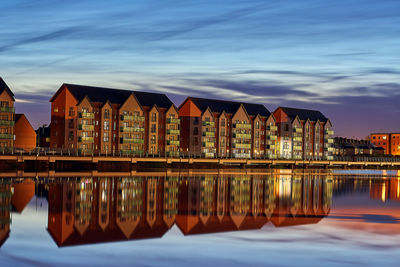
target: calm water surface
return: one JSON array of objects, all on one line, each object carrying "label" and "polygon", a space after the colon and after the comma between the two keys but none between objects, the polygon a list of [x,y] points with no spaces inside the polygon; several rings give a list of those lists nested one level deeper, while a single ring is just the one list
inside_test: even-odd
[{"label": "calm water surface", "polygon": [[227,266],[340,266],[344,265],[385,266],[399,266],[400,258],[400,179],[395,172],[340,172],[324,174],[293,174],[289,172],[270,174],[248,174],[235,172],[220,174],[216,171],[201,174],[151,173],[131,176],[89,177],[75,177],[47,179],[2,179],[0,183],[0,266],[108,266],[112,265],[129,266],[188,266],[220,265]]}]

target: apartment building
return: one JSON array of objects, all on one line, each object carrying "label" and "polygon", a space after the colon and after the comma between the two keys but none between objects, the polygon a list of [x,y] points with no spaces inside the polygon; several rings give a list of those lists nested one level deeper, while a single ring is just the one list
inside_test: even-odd
[{"label": "apartment building", "polygon": [[27,152],[31,151],[32,150],[36,147],[37,140],[37,136],[35,131],[27,118],[24,114],[15,114],[15,136],[14,147],[17,148],[22,149]]},{"label": "apartment building", "polygon": [[14,107],[14,103],[15,101],[13,93],[8,86],[0,76],[0,150],[8,149],[12,149],[14,145],[14,124],[15,126],[14,117],[15,110]]},{"label": "apartment building", "polygon": [[369,137],[370,142],[375,145],[384,149],[384,154],[387,155],[400,155],[400,133],[371,133]]},{"label": "apartment building", "polygon": [[274,116],[262,105],[202,98],[188,97],[179,107],[179,116],[181,120],[181,147],[182,153],[187,154],[208,157],[231,157],[238,158],[265,157],[276,158],[275,146],[277,135],[277,130]]},{"label": "apartment building", "polygon": [[84,153],[118,153],[132,155],[140,155],[147,154],[176,156],[179,151],[179,134],[180,122],[177,109],[168,97],[164,94],[153,93],[98,87],[70,84],[63,84],[51,99],[51,118],[50,141],[51,147],[73,150],[78,150]]},{"label": "apartment building", "polygon": [[324,116],[320,111],[312,110],[283,107],[278,107],[273,113],[276,119],[276,123],[278,127],[278,142],[277,153],[279,157],[291,159],[325,159],[329,160],[333,159],[333,137],[332,125],[329,119]]}]

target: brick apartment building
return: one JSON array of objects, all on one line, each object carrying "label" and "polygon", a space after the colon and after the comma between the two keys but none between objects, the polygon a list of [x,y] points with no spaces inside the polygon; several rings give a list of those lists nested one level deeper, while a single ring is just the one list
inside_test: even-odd
[{"label": "brick apartment building", "polygon": [[8,86],[0,76],[0,150],[13,148],[14,144],[14,113],[15,113],[14,106],[15,99],[13,93]]},{"label": "brick apartment building", "polygon": [[51,118],[50,141],[51,147],[73,150],[78,150],[84,153],[116,153],[136,155],[145,154],[177,155],[179,148],[179,135],[180,121],[178,117],[178,110],[165,94],[152,93],[70,84],[63,84],[51,99]]},{"label": "brick apartment building", "polygon": [[30,123],[24,114],[15,114],[15,136],[14,147],[17,148],[23,149],[24,151],[28,152],[35,148],[36,146],[37,140],[37,136],[35,131]]},{"label": "brick apartment building", "polygon": [[396,155],[394,156],[400,155],[400,133],[371,133],[369,137],[370,142],[375,145],[379,147],[383,147],[385,155]]},{"label": "brick apartment building", "polygon": [[333,141],[332,137],[333,133],[332,129],[332,125],[329,119],[324,116],[320,111],[312,110],[283,107],[279,107],[273,112],[278,128],[278,136],[277,153],[279,158],[304,159],[325,159],[329,160],[333,159]]},{"label": "brick apartment building", "polygon": [[229,157],[240,158],[261,157],[276,158],[276,152],[275,148],[276,138],[276,133],[275,118],[263,105],[201,98],[189,97],[179,106],[179,116],[181,120],[181,149],[183,154],[186,154],[209,157]]}]

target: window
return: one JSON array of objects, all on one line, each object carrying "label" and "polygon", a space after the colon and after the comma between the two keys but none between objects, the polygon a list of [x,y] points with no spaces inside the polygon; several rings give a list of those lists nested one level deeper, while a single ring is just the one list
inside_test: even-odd
[{"label": "window", "polygon": [[284,129],[284,131],[289,131],[289,125],[287,124],[285,124]]},{"label": "window", "polygon": [[58,107],[55,107],[54,110],[55,113],[58,112]]},{"label": "window", "polygon": [[104,130],[109,130],[109,121],[104,121],[103,126]]},{"label": "window", "polygon": [[259,121],[257,121],[255,127],[257,129],[259,129]]},{"label": "window", "polygon": [[105,119],[109,119],[110,118],[110,114],[109,109],[105,109],[104,113],[104,117]]},{"label": "window", "polygon": [[103,140],[104,142],[108,142],[109,140],[109,133],[107,132],[106,131],[103,135]]},{"label": "window", "polygon": [[157,114],[156,113],[152,113],[151,116],[151,120],[152,122],[156,122],[157,120]]},{"label": "window", "polygon": [[194,117],[193,125],[194,123],[194,125],[198,125],[199,123],[199,117]]},{"label": "window", "polygon": [[153,135],[151,137],[151,144],[156,144],[156,137],[157,136]]},{"label": "window", "polygon": [[220,123],[221,127],[223,127],[225,126],[225,119],[221,119],[221,125]]},{"label": "window", "polygon": [[198,135],[199,134],[198,127],[194,127],[193,133],[194,135]]},{"label": "window", "polygon": [[151,127],[151,133],[156,133],[156,124],[152,124]]},{"label": "window", "polygon": [[74,116],[75,114],[74,109],[75,108],[71,107],[69,109],[69,116]]}]

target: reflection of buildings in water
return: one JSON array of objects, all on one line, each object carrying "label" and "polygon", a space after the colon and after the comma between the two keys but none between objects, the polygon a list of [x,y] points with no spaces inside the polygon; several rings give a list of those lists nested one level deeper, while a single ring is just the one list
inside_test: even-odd
[{"label": "reflection of buildings in water", "polygon": [[261,228],[270,219],[275,226],[295,225],[309,223],[316,223],[329,212],[332,195],[332,185],[328,183],[329,179],[321,178],[281,176],[267,177],[259,175],[245,176],[224,176],[204,175],[199,177],[134,177],[112,178],[83,178],[76,181],[50,185],[49,212],[48,230],[56,242],[60,246],[160,237],[176,223],[184,235],[198,234]]},{"label": "reflection of buildings in water", "polygon": [[393,179],[381,180],[377,180],[379,181],[374,180],[372,181],[370,189],[370,197],[374,199],[378,199],[382,201],[382,202],[391,201],[400,201],[400,178],[391,178]]},{"label": "reflection of buildings in water", "polygon": [[18,183],[14,183],[12,186],[13,193],[12,198],[12,203],[13,211],[20,213],[22,213],[22,212],[32,199],[35,194],[35,182],[31,179],[24,179],[22,182]]},{"label": "reflection of buildings in water", "polygon": [[140,222],[143,210],[143,191],[144,187],[142,178],[135,178],[129,177],[120,179],[117,183],[117,224],[120,229],[124,234],[126,238],[129,238]]},{"label": "reflection of buildings in water", "polygon": [[171,176],[169,177],[165,177],[164,181],[163,200],[163,218],[165,223],[169,228],[172,227],[175,222],[175,218],[178,212],[178,193],[179,181],[179,177],[175,176]]},{"label": "reflection of buildings in water", "polygon": [[[331,206],[333,190],[332,181],[331,177],[327,176],[314,176],[313,178],[306,176],[302,178],[294,176],[291,180],[290,187],[287,183],[287,177],[279,177],[278,179],[279,189],[284,191],[278,191],[277,202],[277,207],[271,219],[272,223],[276,226],[288,226],[317,223],[324,217],[328,215]],[[282,196],[279,192],[283,192]],[[291,193],[287,194],[289,190]]]},{"label": "reflection of buildings in water", "polygon": [[11,204],[12,192],[11,183],[1,183],[0,186],[0,247],[2,246],[9,236],[10,231],[11,215],[11,208],[12,208]]}]

